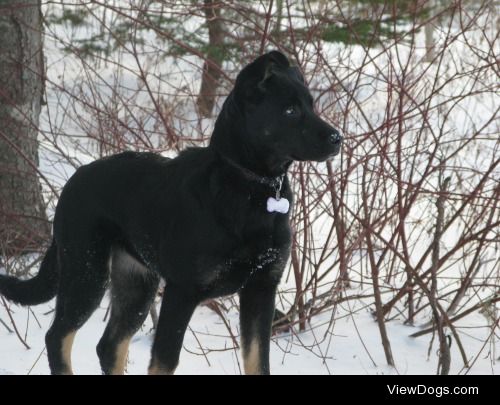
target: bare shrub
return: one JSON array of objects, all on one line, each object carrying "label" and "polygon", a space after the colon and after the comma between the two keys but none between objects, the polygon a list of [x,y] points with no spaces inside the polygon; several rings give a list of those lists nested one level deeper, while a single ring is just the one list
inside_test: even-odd
[{"label": "bare shrub", "polygon": [[[46,97],[48,105],[43,114],[40,133],[45,195],[52,213],[58,191],[76,167],[91,160],[123,150],[148,150],[173,155],[188,145],[206,145],[213,125],[213,116],[228,93],[237,72],[246,63],[265,50],[280,48],[304,73],[320,114],[339,127],[346,137],[341,157],[329,163],[296,163],[290,172],[296,198],[292,219],[294,233],[291,260],[284,278],[278,304],[283,319],[277,319],[276,330],[303,331],[321,313],[339,314],[341,304],[355,300],[371,308],[379,327],[388,365],[398,361],[397,353],[392,354],[386,321],[396,318],[408,324],[427,324],[421,334],[437,332],[441,374],[449,369],[449,339],[460,345],[465,370],[480,353],[469,353],[460,343],[461,329],[453,324],[476,311],[486,311],[493,338],[498,330],[500,211],[500,159],[498,75],[498,15],[491,1],[410,2],[320,1],[289,1],[263,2],[225,1],[185,2],[124,0],[45,4],[47,72]],[[221,317],[237,303],[231,299],[209,304]],[[335,322],[327,330],[333,335]],[[228,326],[229,336],[236,333]]]}]

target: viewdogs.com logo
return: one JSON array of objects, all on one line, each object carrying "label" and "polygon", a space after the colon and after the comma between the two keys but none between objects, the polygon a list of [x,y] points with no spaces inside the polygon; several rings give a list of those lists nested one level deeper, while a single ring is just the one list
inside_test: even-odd
[{"label": "viewdogs.com logo", "polygon": [[480,392],[478,387],[454,387],[430,386],[419,384],[420,385],[410,386],[388,385],[387,384],[387,388],[390,395],[400,395],[404,396],[409,395],[425,395],[434,396],[438,398],[443,396],[450,395],[476,395]]}]

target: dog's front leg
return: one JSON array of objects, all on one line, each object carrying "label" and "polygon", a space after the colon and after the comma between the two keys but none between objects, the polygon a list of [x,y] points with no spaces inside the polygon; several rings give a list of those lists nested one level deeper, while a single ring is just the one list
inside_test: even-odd
[{"label": "dog's front leg", "polygon": [[241,340],[245,374],[249,375],[262,374],[270,374],[269,357],[271,330],[275,306],[275,298],[277,286],[275,282],[267,279],[258,278],[248,283],[240,292],[240,318]]},{"label": "dog's front leg", "polygon": [[173,374],[178,364],[184,336],[187,327],[191,317],[199,301],[197,300],[195,295],[186,291],[181,287],[168,284],[165,288],[154,342],[152,350],[151,362],[148,370],[149,374]]}]

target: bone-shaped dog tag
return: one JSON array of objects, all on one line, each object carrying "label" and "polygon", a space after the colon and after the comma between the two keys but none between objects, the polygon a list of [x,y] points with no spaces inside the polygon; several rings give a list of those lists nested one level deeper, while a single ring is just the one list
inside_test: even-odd
[{"label": "bone-shaped dog tag", "polygon": [[290,205],[289,201],[285,198],[282,198],[276,199],[272,197],[269,197],[267,201],[267,211],[271,213],[276,212],[284,214],[288,213]]}]

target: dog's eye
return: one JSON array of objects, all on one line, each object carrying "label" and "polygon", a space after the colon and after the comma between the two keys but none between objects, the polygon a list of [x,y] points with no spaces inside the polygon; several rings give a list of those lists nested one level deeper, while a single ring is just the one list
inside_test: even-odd
[{"label": "dog's eye", "polygon": [[288,106],[284,111],[284,115],[287,116],[291,117],[292,116],[296,116],[298,113],[298,111],[296,107],[294,106]]}]

